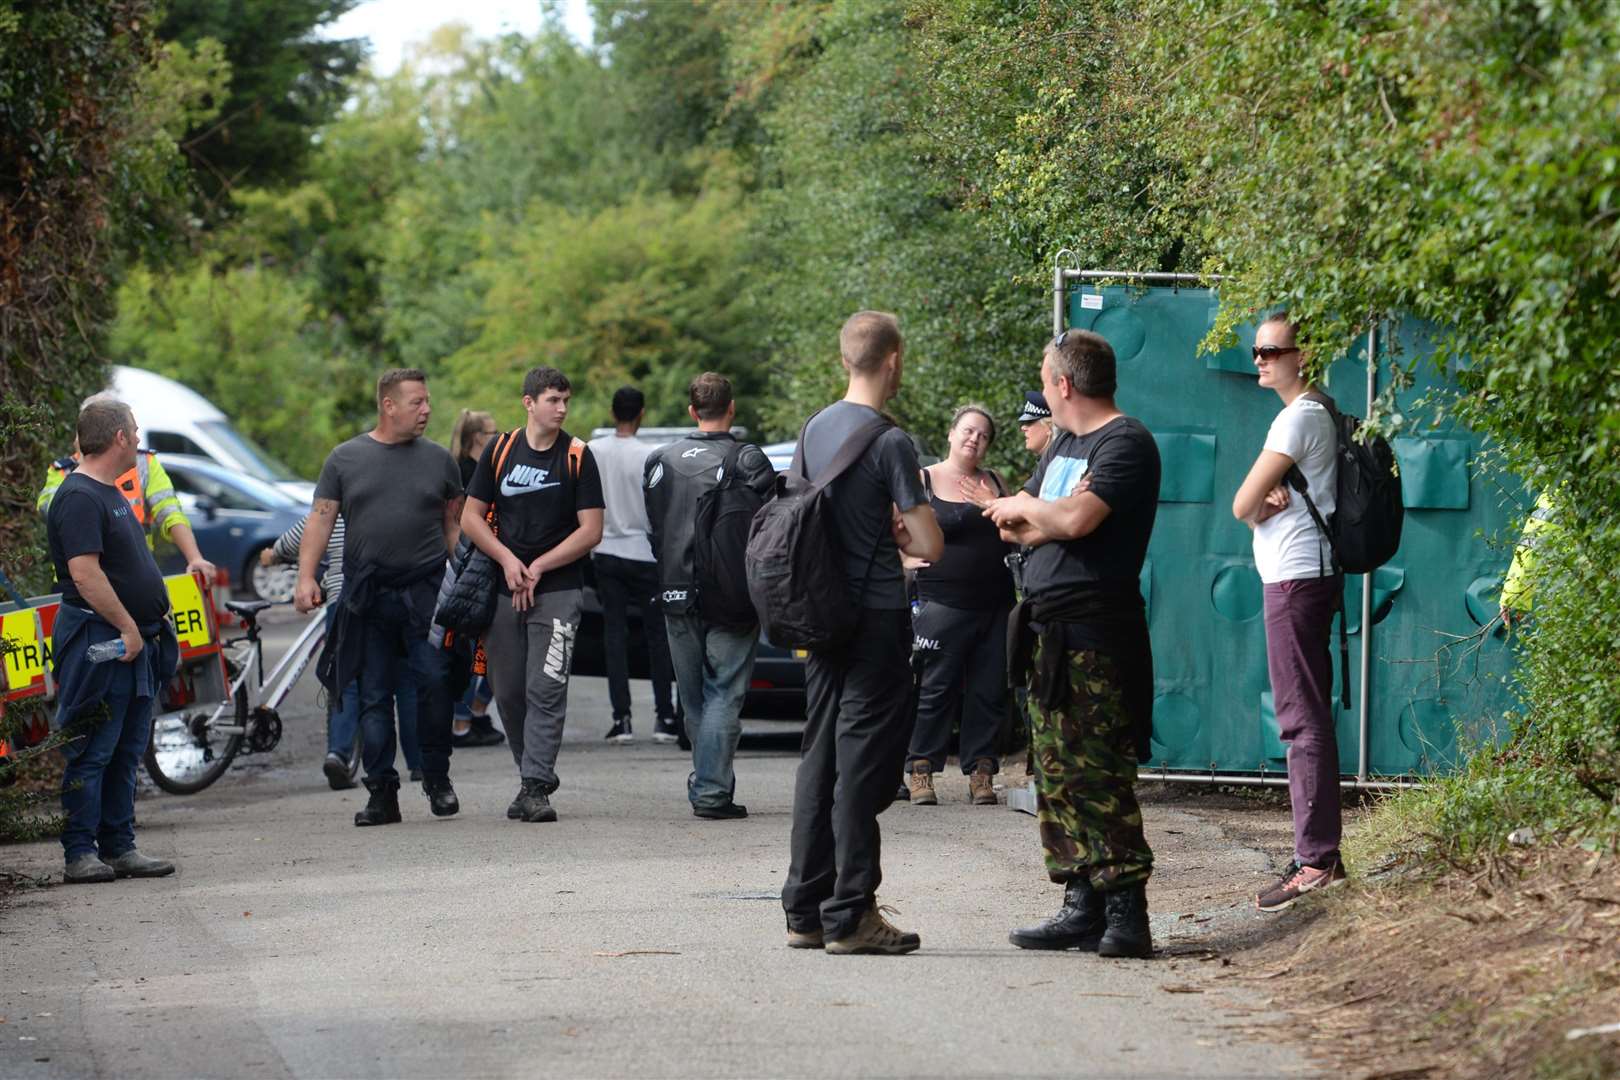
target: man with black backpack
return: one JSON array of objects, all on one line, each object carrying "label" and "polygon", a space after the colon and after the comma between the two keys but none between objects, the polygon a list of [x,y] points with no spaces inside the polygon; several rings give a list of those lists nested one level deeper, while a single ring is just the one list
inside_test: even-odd
[{"label": "man with black backpack", "polygon": [[[809,647],[806,677],[806,725],[795,786],[790,869],[782,894],[790,948],[825,948],[828,953],[904,954],[920,947],[919,935],[898,930],[885,919],[875,900],[881,878],[878,815],[892,803],[911,728],[910,621],[900,553],[933,562],[943,551],[943,536],[922,487],[916,451],[906,434],[880,411],[900,389],[903,343],[895,315],[865,310],[850,317],[840,332],[841,359],[849,379],[845,397],[810,417],[801,433],[786,493],[758,515],[749,544],[749,586],[773,643],[800,641]],[[797,542],[812,534],[829,542],[805,545]]]},{"label": "man with black backpack", "polygon": [[755,513],[775,492],[775,473],[764,453],[754,444],[739,442],[730,432],[736,409],[730,382],[718,373],[705,372],[689,385],[689,412],[699,431],[660,449],[646,459],[643,481],[650,541],[657,563],[659,593],[671,658],[693,752],[693,772],[688,782],[688,797],[696,817],[719,820],[747,817],[746,807],[735,803],[733,762],[740,735],[739,712],[751,677],[758,638],[758,622],[741,573],[750,526]]}]

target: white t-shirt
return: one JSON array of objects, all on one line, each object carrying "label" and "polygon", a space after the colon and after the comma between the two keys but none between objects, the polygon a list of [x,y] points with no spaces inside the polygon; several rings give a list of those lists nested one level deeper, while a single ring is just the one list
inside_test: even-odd
[{"label": "white t-shirt", "polygon": [[[1263,449],[1286,455],[1296,463],[1306,479],[1310,496],[1324,520],[1329,519],[1336,505],[1337,439],[1330,412],[1322,405],[1302,396],[1286,407],[1273,419]],[[1331,572],[1331,548],[1312,518],[1302,495],[1289,487],[1289,507],[1254,527],[1253,552],[1257,571],[1265,584],[1318,577]]]},{"label": "white t-shirt", "polygon": [[642,487],[644,462],[655,446],[636,438],[614,434],[592,439],[589,446],[600,473],[605,505],[602,540],[593,552],[641,562],[653,562],[654,558],[648,538],[649,527]]}]

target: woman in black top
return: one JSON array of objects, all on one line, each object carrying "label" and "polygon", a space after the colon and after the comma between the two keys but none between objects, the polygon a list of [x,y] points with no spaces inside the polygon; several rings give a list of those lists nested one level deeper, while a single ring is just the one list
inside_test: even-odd
[{"label": "woman in black top", "polygon": [[458,415],[451,432],[450,449],[460,471],[463,490],[467,485],[486,445],[498,432],[493,416],[487,412],[462,409]]},{"label": "woman in black top", "polygon": [[[458,748],[497,745],[504,741],[504,735],[494,727],[486,712],[493,693],[485,675],[473,679],[462,699],[456,703],[452,734],[452,746]],[[451,431],[450,448],[459,468],[463,490],[467,486],[485,447],[498,432],[493,416],[489,412],[461,409]]]},{"label": "woman in black top", "polygon": [[907,783],[911,802],[921,805],[937,804],[931,773],[943,771],[952,725],[960,718],[959,760],[975,805],[996,804],[992,779],[999,765],[994,743],[1006,711],[1005,642],[1007,618],[1013,602],[1013,582],[1005,560],[1011,549],[999,539],[995,526],[968,497],[986,487],[1002,493],[1005,489],[998,475],[980,466],[995,434],[993,419],[983,406],[965,404],[952,417],[947,458],[923,471],[924,484],[945,539],[943,556],[931,564],[914,563],[917,599],[913,606],[914,662],[921,664],[921,682],[916,720],[907,758]]}]

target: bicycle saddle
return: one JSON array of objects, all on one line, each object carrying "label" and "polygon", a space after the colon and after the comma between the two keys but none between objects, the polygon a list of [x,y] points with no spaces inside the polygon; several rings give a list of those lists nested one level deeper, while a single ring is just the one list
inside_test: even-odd
[{"label": "bicycle saddle", "polygon": [[275,605],[271,602],[264,600],[240,601],[228,601],[223,605],[226,610],[242,618],[250,618]]}]

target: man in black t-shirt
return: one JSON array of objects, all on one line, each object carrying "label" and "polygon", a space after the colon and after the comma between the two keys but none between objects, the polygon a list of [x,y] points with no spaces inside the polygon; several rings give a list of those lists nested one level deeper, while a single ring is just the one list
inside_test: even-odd
[{"label": "man in black t-shirt", "polygon": [[[891,425],[828,490],[852,605],[862,610],[855,636],[836,650],[810,653],[806,674],[806,724],[795,788],[789,875],[782,892],[790,948],[825,948],[830,953],[907,953],[919,947],[919,936],[891,926],[877,908],[875,894],[881,880],[878,815],[892,802],[910,731],[910,619],[899,554],[934,561],[944,549],[941,533],[921,484],[915,450],[903,431]],[[803,428],[799,450],[812,483],[851,436],[881,419],[880,409],[900,390],[903,342],[894,315],[863,310],[847,320],[840,334],[841,358],[850,379],[846,396],[813,416]]]},{"label": "man in black t-shirt", "polygon": [[1022,665],[1036,656],[1031,695],[1038,705],[1031,738],[1037,769],[1038,818],[1048,877],[1065,886],[1065,901],[1056,916],[1039,925],[1013,931],[1009,939],[1020,948],[1089,950],[1104,956],[1147,958],[1152,952],[1144,888],[1153,864],[1134,791],[1138,760],[1144,756],[1151,725],[1152,668],[1145,609],[1138,582],[1156,515],[1161,463],[1153,436],[1140,422],[1121,413],[1114,401],[1117,365],[1108,341],[1088,331],[1068,330],[1048,346],[1042,364],[1044,395],[1058,426],[1035,474],[1021,493],[993,501],[984,512],[1000,527],[1004,539],[1032,548],[1023,570],[1027,599],[1015,610],[1011,628]]},{"label": "man in black t-shirt", "polygon": [[[66,821],[61,835],[68,883],[106,882],[118,877],[153,877],[174,873],[173,864],[138,853],[133,830],[136,771],[149,737],[154,702],[177,666],[178,649],[167,618],[170,606],[168,591],[134,512],[115,482],[136,463],[137,427],[127,404],[98,398],[84,405],[77,427],[82,462],[59,486],[46,517],[48,542],[62,600],[53,632],[53,661],[58,687],[58,727],[67,727],[82,719],[92,722],[64,744],[63,805]],[[122,645],[121,657],[93,664],[86,653],[92,646],[115,647]]]},{"label": "man in black t-shirt", "polygon": [[520,791],[506,812],[509,818],[539,823],[558,820],[548,797],[560,786],[555,767],[564,727],[573,643],[580,619],[584,561],[602,538],[605,504],[600,475],[589,448],[562,429],[571,397],[571,383],[561,371],[539,366],[526,374],[522,392],[527,424],[513,434],[490,440],[473,474],[461,525],[467,536],[502,569],[502,583],[494,620],[485,637],[489,674],[520,777]]}]

